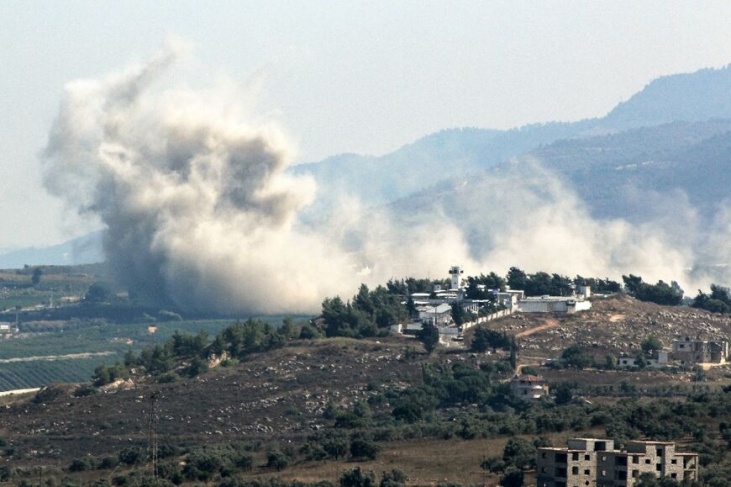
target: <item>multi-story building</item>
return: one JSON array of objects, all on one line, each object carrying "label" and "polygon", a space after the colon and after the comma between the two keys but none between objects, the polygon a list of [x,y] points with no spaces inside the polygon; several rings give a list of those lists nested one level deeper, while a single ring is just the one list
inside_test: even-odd
[{"label": "multi-story building", "polygon": [[728,358],[729,350],[729,343],[726,341],[711,341],[696,339],[687,336],[683,339],[674,341],[672,345],[672,359],[685,364],[699,364],[703,363],[724,364]]},{"label": "multi-story building", "polygon": [[513,377],[510,384],[511,393],[514,397],[528,401],[539,400],[544,397],[547,397],[549,392],[549,383],[542,377],[533,375],[521,374]]},{"label": "multi-story building", "polygon": [[651,473],[660,478],[665,477],[681,481],[686,479],[697,480],[698,474],[698,453],[676,452],[674,443],[653,441],[629,441],[623,450],[615,449],[613,440],[601,439],[577,438],[568,440],[567,448],[544,447],[537,450],[537,487],[633,487],[642,473]]}]

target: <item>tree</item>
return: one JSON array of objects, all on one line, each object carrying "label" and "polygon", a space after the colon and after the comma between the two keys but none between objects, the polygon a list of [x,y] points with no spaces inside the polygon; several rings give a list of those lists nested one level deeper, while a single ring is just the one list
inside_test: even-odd
[{"label": "tree", "polygon": [[41,281],[41,276],[42,278],[43,273],[42,269],[39,267],[35,267],[31,278],[32,286],[37,287]]},{"label": "tree", "polygon": [[563,351],[561,357],[567,366],[582,369],[593,365],[594,359],[588,351],[578,344],[573,344]]},{"label": "tree", "polygon": [[643,352],[648,353],[655,351],[662,350],[663,346],[662,342],[658,338],[654,336],[650,336],[644,340],[641,344],[641,348]]},{"label": "tree", "polygon": [[434,351],[437,346],[439,342],[439,333],[438,328],[434,325],[429,323],[425,323],[422,325],[422,329],[420,333],[419,338],[428,354],[430,354]]},{"label": "tree", "polygon": [[98,282],[92,284],[88,289],[85,295],[85,301],[95,303],[99,303],[108,301],[112,293],[108,286],[103,283]]},{"label": "tree", "polygon": [[271,450],[267,455],[267,467],[276,469],[277,471],[281,471],[289,466],[289,459],[286,454],[278,450]]},{"label": "tree", "polygon": [[451,312],[452,318],[454,322],[457,326],[461,326],[472,318],[471,314],[462,306],[460,302],[454,302],[451,306]]},{"label": "tree", "polygon": [[515,267],[511,267],[508,272],[507,277],[507,284],[511,289],[518,290],[525,290],[527,284],[528,278],[527,274],[519,268]]},{"label": "tree", "polygon": [[380,449],[376,444],[364,438],[355,438],[351,441],[350,448],[350,452],[353,459],[362,459],[375,460]]},{"label": "tree", "polygon": [[500,480],[500,485],[504,487],[524,487],[524,471],[514,468],[509,468],[505,473]]},{"label": "tree", "polygon": [[363,472],[359,466],[349,471],[344,472],[339,481],[340,487],[376,487],[375,474],[371,471]]},{"label": "tree", "polygon": [[381,481],[378,487],[400,487],[405,486],[408,479],[407,475],[403,471],[399,469],[393,469],[388,472],[384,471],[382,475]]},{"label": "tree", "polygon": [[509,338],[505,332],[500,332],[482,327],[478,327],[474,329],[471,345],[471,351],[480,353],[485,352],[489,349],[500,349],[509,350],[511,343]]},{"label": "tree", "polygon": [[678,305],[682,302],[683,292],[677,282],[673,281],[669,285],[660,279],[656,285],[651,285],[643,282],[641,277],[630,274],[629,276],[622,276],[625,286],[627,292],[638,300],[652,302],[663,305]]},{"label": "tree", "polygon": [[520,438],[510,438],[505,446],[503,454],[503,460],[506,464],[511,465],[519,469],[531,468],[535,466],[536,447],[530,441]]}]

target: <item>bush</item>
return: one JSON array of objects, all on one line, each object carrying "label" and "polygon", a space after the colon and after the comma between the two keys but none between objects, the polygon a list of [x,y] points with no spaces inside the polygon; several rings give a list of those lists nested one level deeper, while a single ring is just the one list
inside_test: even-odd
[{"label": "bush", "polygon": [[372,471],[364,472],[358,467],[354,468],[354,469],[344,472],[339,481],[340,487],[375,487],[376,485],[375,475]]},{"label": "bush", "polygon": [[375,460],[380,449],[375,443],[363,438],[355,438],[351,441],[350,448],[350,452],[353,459],[362,459]]},{"label": "bush", "polygon": [[62,394],[63,391],[58,387],[53,385],[51,386],[45,387],[38,391],[34,397],[33,402],[37,404],[43,404],[52,402],[55,399]]},{"label": "bush", "polygon": [[69,472],[80,472],[92,469],[91,466],[87,459],[74,459],[71,463],[68,468]]},{"label": "bush", "polygon": [[267,467],[277,469],[275,470],[280,471],[288,467],[290,461],[288,457],[282,452],[278,450],[273,450],[268,453],[267,458]]}]

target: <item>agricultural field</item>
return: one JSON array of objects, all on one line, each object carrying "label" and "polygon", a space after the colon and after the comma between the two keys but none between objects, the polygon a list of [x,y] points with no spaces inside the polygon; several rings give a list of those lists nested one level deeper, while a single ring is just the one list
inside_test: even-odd
[{"label": "agricultural field", "polygon": [[[237,318],[199,319],[187,320],[175,313],[152,316],[145,311],[134,312],[140,317],[129,321],[118,321],[106,318],[94,318],[94,307],[78,308],[81,318],[73,317],[76,303],[82,301],[91,286],[97,284],[108,286],[103,268],[95,265],[73,267],[42,266],[34,284],[33,277],[36,267],[16,270],[0,270],[0,323],[6,323],[11,330],[2,330],[0,337],[0,392],[18,389],[41,387],[53,383],[75,383],[89,381],[96,366],[113,364],[121,361],[128,350],[138,353],[144,348],[164,343],[175,333],[194,334],[205,332],[211,337],[234,322]],[[285,315],[251,317],[279,326]],[[131,307],[127,302],[119,306],[124,310]],[[302,315],[295,319],[307,319]],[[39,319],[39,314],[48,314]]]}]

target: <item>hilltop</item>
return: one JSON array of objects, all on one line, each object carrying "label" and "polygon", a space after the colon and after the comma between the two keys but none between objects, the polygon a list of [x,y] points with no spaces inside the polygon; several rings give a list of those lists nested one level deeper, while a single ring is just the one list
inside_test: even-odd
[{"label": "hilltop", "polygon": [[[480,470],[479,465],[485,455],[500,455],[505,442],[514,435],[536,435],[541,432],[516,425],[515,413],[530,423],[551,412],[552,405],[529,409],[502,396],[501,385],[513,375],[500,355],[471,353],[467,348],[444,348],[432,355],[426,355],[417,339],[396,336],[365,340],[342,339],[292,340],[287,346],[264,353],[258,353],[224,367],[213,361],[209,371],[196,377],[161,384],[140,370],[133,370],[130,379],[94,392],[89,386],[57,385],[33,395],[1,398],[6,407],[0,409],[0,435],[6,447],[3,464],[30,471],[41,465],[54,475],[71,474],[66,471],[73,462],[86,466],[76,473],[87,480],[124,474],[130,470],[149,471],[147,456],[153,424],[157,443],[178,455],[191,454],[207,444],[208,452],[239,448],[251,457],[252,467],[243,477],[335,481],[345,471],[356,466],[381,472],[395,467],[407,473],[410,485],[434,485],[446,479],[461,484],[477,484],[494,475]],[[491,322],[489,327],[515,335],[521,350],[521,364],[534,367],[547,358],[556,358],[567,345],[578,343],[592,348],[597,355],[636,350],[641,340],[651,333],[668,345],[671,339],[686,335],[725,337],[731,329],[729,318],[683,307],[664,307],[624,297],[596,298],[592,311],[574,315],[515,315]],[[672,389],[683,396],[697,390],[690,371],[677,373],[650,371],[560,371],[541,369],[555,388],[570,379],[577,387],[627,383],[642,384],[643,394]],[[445,399],[422,419],[394,421],[392,409],[408,397],[407,403],[418,404],[415,386],[444,375],[445,387],[464,374],[488,374],[474,385],[477,396],[467,402]],[[347,459],[311,460],[313,445],[336,439],[351,441],[364,433],[379,449],[376,459]],[[585,420],[566,430],[543,426],[543,434],[558,443],[577,433],[605,435],[601,422],[586,422],[590,416],[603,414],[601,407],[576,405],[561,413],[567,421],[581,410]],[[706,373],[704,390],[719,390],[729,382],[724,368]],[[281,469],[266,467],[271,450],[289,454],[287,466]],[[141,455],[129,465],[117,464],[120,453],[135,450]],[[606,397],[611,405],[617,396]]]}]

